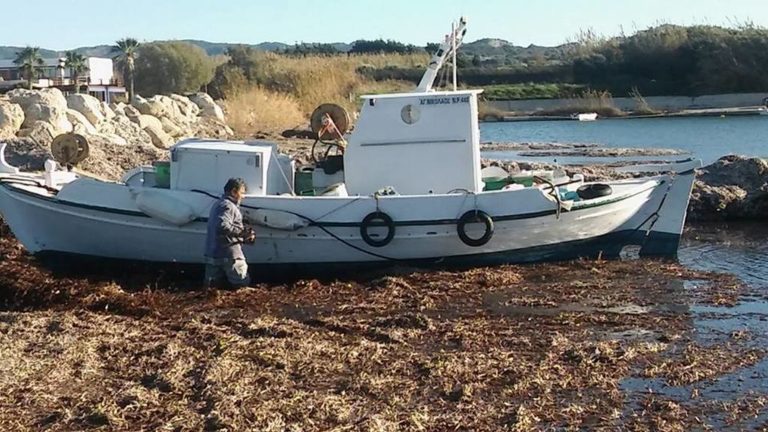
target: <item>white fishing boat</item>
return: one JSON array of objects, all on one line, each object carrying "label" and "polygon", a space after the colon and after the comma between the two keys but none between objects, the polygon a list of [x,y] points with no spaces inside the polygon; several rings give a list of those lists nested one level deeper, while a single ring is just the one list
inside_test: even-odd
[{"label": "white fishing boat", "polygon": [[[587,184],[581,177],[569,178],[561,172],[542,172],[524,176],[502,173],[488,179],[481,169],[477,90],[432,91],[437,72],[461,43],[466,24],[462,19],[433,57],[419,86],[410,93],[365,96],[354,132],[347,135],[343,154],[320,161],[313,171],[298,167],[290,157],[278,153],[276,145],[263,141],[245,142],[190,139],[179,142],[170,151],[169,173],[154,167],[139,167],[126,173],[118,183],[75,174],[48,161],[45,173],[23,173],[6,163],[0,146],[0,212],[15,236],[30,253],[50,253],[160,262],[202,263],[207,215],[229,177],[243,177],[249,187],[242,205],[245,219],[257,226],[255,244],[243,246],[251,266],[298,266],[323,270],[364,265],[410,264],[475,265],[592,257],[617,257],[625,247],[638,248],[641,255],[674,256],[677,250],[698,160],[688,160],[670,165],[637,166],[624,169],[665,173],[659,176]],[[57,143],[54,153],[63,153],[64,162],[75,162],[85,155],[84,143],[71,136]],[[332,110],[321,110],[323,125],[333,128],[343,120]],[[309,196],[302,195],[305,188],[319,193]]]},{"label": "white fishing boat", "polygon": [[577,113],[572,115],[571,118],[575,120],[582,121],[593,121],[597,120],[598,116],[598,113],[592,112],[588,113]]}]

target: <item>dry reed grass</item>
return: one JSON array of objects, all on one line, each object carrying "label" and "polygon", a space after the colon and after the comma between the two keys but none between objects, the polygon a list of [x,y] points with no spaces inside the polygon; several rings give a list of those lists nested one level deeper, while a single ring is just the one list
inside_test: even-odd
[{"label": "dry reed grass", "polygon": [[412,68],[426,65],[429,57],[425,54],[398,55],[394,54],[368,55],[291,57],[266,52],[257,64],[259,80],[264,85],[273,90],[289,93],[299,99],[302,109],[310,111],[320,104],[328,102],[341,104],[346,107],[356,107],[354,97],[360,94],[359,89],[375,85],[373,81],[365,80],[356,72],[359,67],[370,67],[381,68],[389,66]]},{"label": "dry reed grass", "polygon": [[478,108],[478,116],[480,120],[487,121],[498,121],[503,120],[504,116],[514,115],[514,113],[508,112],[501,110],[490,104],[486,102],[480,102]]},{"label": "dry reed grass", "polygon": [[661,112],[651,107],[646,98],[642,95],[637,87],[633,87],[629,95],[631,97],[635,100],[636,107],[633,114],[638,115],[653,115],[658,114]]},{"label": "dry reed grass", "polygon": [[616,107],[614,103],[611,93],[604,91],[588,90],[579,97],[570,100],[566,106],[559,108],[538,111],[533,114],[538,115],[545,115],[554,116],[596,112],[601,117],[620,117],[627,114]]},{"label": "dry reed grass", "polygon": [[[241,134],[251,134],[255,131],[277,131],[306,123],[309,115],[318,105],[325,103],[337,103],[353,114],[359,107],[358,96],[367,93],[384,93],[401,91],[414,87],[411,83],[392,81],[378,82],[361,77],[356,71],[360,67],[384,67],[388,66],[415,67],[426,64],[428,57],[424,54],[396,55],[392,54],[368,55],[290,57],[273,53],[263,53],[258,56],[254,73],[257,83],[255,88],[238,88],[230,91],[225,102],[229,116],[235,114],[235,118],[229,120],[230,126]],[[244,117],[237,112],[249,113]],[[296,122],[300,114],[302,121]],[[262,106],[260,101],[269,102]]]},{"label": "dry reed grass", "polygon": [[275,131],[303,125],[307,123],[307,116],[301,109],[296,98],[290,95],[271,91],[257,86],[253,86],[233,92],[222,103],[223,109],[225,110],[228,124],[239,138],[249,138],[262,131]]}]

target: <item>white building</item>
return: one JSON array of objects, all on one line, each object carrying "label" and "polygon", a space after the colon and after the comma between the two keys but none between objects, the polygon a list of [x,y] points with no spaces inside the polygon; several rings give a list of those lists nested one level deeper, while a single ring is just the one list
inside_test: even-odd
[{"label": "white building", "polygon": [[[43,58],[44,65],[37,69],[32,84],[33,88],[40,88],[55,87],[67,92],[74,92],[76,87],[104,101],[109,102],[116,96],[125,94],[126,90],[119,75],[115,73],[113,61],[109,58],[87,57],[86,62],[87,70],[81,73],[75,82],[70,70],[66,65],[66,58]],[[0,91],[9,90],[13,88],[26,86],[27,82],[19,66],[15,64],[13,60],[0,60]]]}]

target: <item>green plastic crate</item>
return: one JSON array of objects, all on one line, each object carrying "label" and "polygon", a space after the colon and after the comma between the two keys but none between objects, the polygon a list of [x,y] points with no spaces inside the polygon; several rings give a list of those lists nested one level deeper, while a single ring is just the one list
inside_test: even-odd
[{"label": "green plastic crate", "polygon": [[155,179],[156,187],[161,188],[170,188],[170,162],[166,161],[155,161],[153,165],[155,169]]}]

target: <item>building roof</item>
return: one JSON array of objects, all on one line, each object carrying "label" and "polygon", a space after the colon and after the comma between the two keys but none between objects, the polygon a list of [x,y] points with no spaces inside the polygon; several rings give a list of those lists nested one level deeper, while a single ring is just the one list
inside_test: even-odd
[{"label": "building roof", "polygon": [[[19,66],[15,64],[13,59],[5,59],[0,61],[0,69],[15,69]],[[45,67],[54,67],[58,66],[59,62],[59,58],[44,58],[43,61]]]},{"label": "building roof", "polygon": [[[15,69],[19,66],[15,64],[13,59],[0,59],[0,69]],[[60,58],[43,58],[44,67],[55,67],[59,65]],[[86,57],[86,59],[90,59],[113,60],[109,58],[93,57]]]}]

